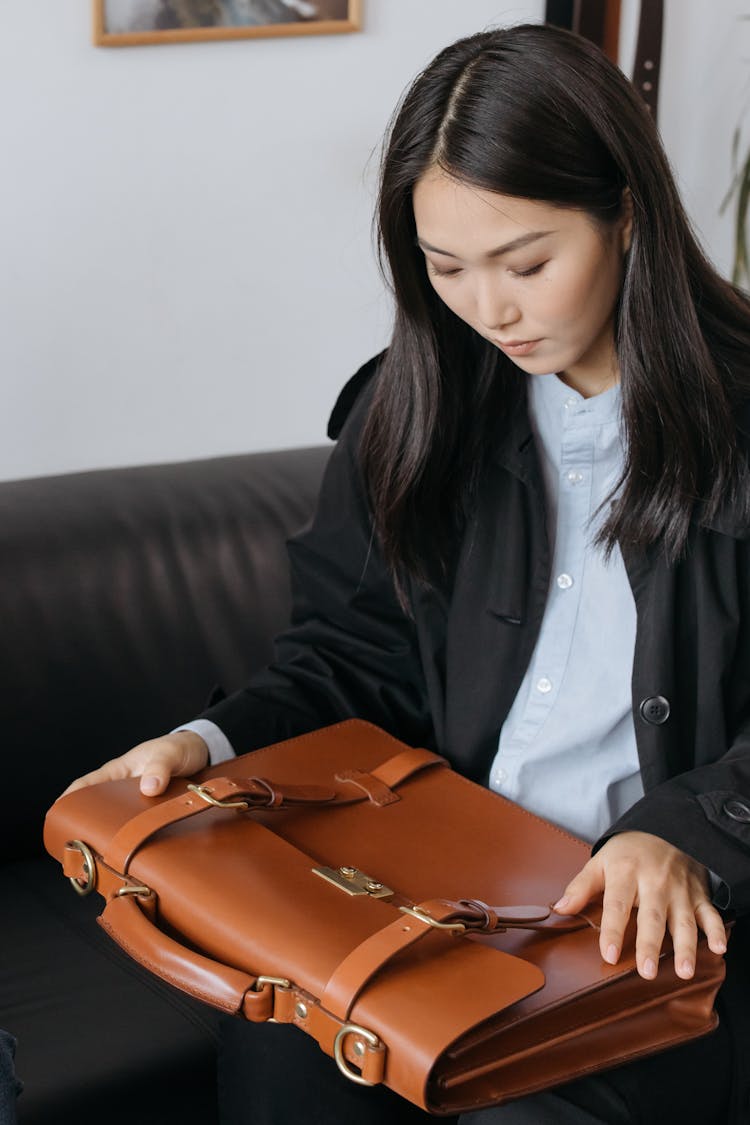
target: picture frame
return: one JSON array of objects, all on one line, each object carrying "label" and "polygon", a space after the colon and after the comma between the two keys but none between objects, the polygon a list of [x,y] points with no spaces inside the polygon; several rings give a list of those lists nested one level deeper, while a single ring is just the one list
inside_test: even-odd
[{"label": "picture frame", "polygon": [[348,33],[360,30],[362,21],[362,0],[93,0],[93,41],[96,46],[134,46],[202,41]]}]

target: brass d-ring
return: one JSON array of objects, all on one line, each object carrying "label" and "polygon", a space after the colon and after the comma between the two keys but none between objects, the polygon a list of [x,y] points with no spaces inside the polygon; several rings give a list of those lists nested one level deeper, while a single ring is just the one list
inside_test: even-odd
[{"label": "brass d-ring", "polygon": [[351,1068],[343,1053],[343,1041],[350,1034],[358,1035],[374,1048],[379,1046],[380,1040],[373,1032],[352,1023],[346,1023],[339,1030],[334,1041],[334,1058],[342,1074],[354,1083],[365,1086],[373,1086],[377,1084],[366,1079]]},{"label": "brass d-ring", "polygon": [[80,851],[83,857],[84,871],[86,878],[86,883],[81,883],[77,877],[70,877],[70,882],[78,895],[85,896],[92,892],[95,888],[96,882],[96,866],[93,854],[88,846],[83,842],[77,839],[68,842],[66,846]]}]

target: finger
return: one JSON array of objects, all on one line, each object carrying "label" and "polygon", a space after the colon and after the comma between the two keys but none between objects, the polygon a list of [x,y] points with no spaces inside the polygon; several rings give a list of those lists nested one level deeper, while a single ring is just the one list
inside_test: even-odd
[{"label": "finger", "polygon": [[143,744],[138,748],[140,759],[136,773],[141,776],[140,788],[142,793],[149,796],[156,796],[163,793],[172,778],[191,775],[206,765],[208,758],[208,748],[205,742],[199,735],[189,731],[181,731]]},{"label": "finger", "polygon": [[558,914],[575,914],[594,898],[601,894],[604,884],[602,869],[596,859],[591,859],[566,887],[562,895],[552,908]]},{"label": "finger", "polygon": [[[636,964],[639,974],[646,979],[653,979],[657,974],[659,960],[667,928],[668,912],[664,893],[642,891],[637,914],[636,955]],[[683,934],[683,946],[685,956],[689,957],[689,941]],[[677,905],[675,912],[681,915],[685,912]]]},{"label": "finger", "polygon": [[697,951],[698,929],[695,910],[681,906],[670,911],[668,922],[673,944],[675,973],[683,979],[690,979],[694,975]]},{"label": "finger", "polygon": [[695,913],[697,924],[706,936],[708,945],[713,953],[721,955],[725,953],[727,948],[727,934],[725,925],[719,912],[709,901],[703,901],[696,908]]},{"label": "finger", "polygon": [[600,949],[603,959],[610,964],[616,964],[621,954],[625,930],[635,902],[637,887],[634,877],[622,877],[615,879],[611,878],[606,883],[604,889],[600,941]]},{"label": "finger", "polygon": [[162,794],[166,789],[173,774],[175,765],[174,756],[170,754],[168,750],[154,751],[144,759],[140,781],[140,791],[146,796],[156,796]]},{"label": "finger", "polygon": [[110,761],[93,771],[75,780],[63,791],[62,796],[88,786],[95,785],[107,780],[118,780],[132,775],[122,757]]}]

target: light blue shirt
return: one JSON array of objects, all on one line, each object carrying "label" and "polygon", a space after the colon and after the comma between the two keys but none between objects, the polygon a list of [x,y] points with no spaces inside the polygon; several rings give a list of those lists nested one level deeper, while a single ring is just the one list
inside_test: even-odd
[{"label": "light blue shirt", "polygon": [[537,443],[545,487],[550,545],[554,544],[550,586],[539,636],[524,679],[500,733],[498,750],[490,771],[490,786],[497,792],[589,841],[594,841],[643,794],[632,713],[631,682],[636,626],[636,609],[619,547],[607,559],[592,540],[604,516],[596,511],[618,482],[623,462],[619,385],[586,400],[554,375],[529,378],[529,415]]},{"label": "light blue shirt", "polygon": [[[619,386],[586,400],[554,375],[529,378],[529,412],[541,461],[547,499],[548,531],[554,550],[550,587],[538,641],[524,679],[502,729],[489,783],[495,791],[592,842],[643,794],[631,707],[631,680],[636,624],[635,606],[619,547],[606,562],[602,551],[592,544],[597,509],[616,484],[622,467],[623,449],[619,417]],[[197,720],[177,729],[192,729],[207,741],[212,765],[233,757],[233,748],[221,730],[208,720]]]},{"label": "light blue shirt", "polygon": [[236,756],[234,748],[222,730],[212,721],[205,719],[197,719],[175,728],[171,733],[184,730],[193,731],[204,739],[208,748],[210,765],[215,765],[228,760]]}]

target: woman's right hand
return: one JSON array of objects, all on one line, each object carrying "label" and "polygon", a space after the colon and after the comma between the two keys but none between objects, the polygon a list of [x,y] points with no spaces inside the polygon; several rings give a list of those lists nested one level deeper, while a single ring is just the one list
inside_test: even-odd
[{"label": "woman's right hand", "polygon": [[172,777],[189,776],[204,768],[209,762],[207,743],[193,731],[178,731],[137,745],[118,758],[112,759],[99,768],[77,779],[64,791],[63,795],[84,787],[105,781],[140,777],[140,791],[146,796],[157,796],[163,793]]}]

